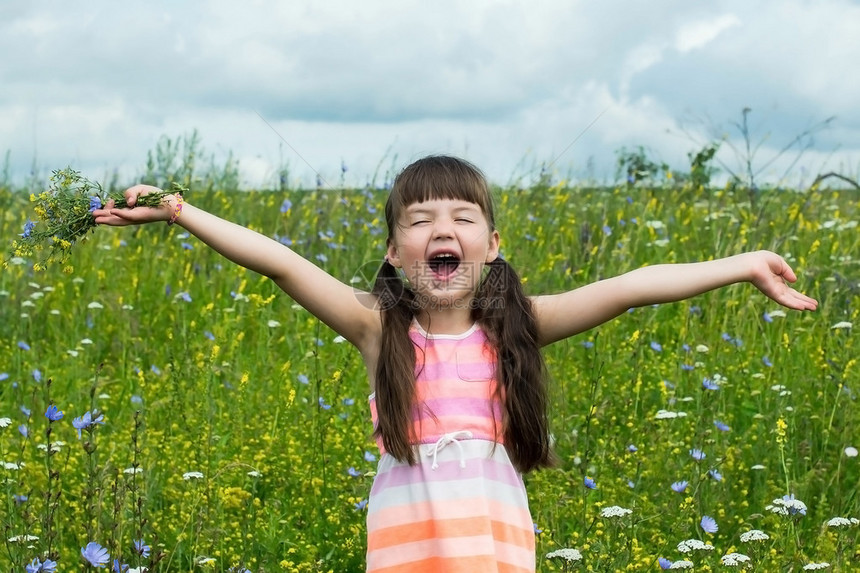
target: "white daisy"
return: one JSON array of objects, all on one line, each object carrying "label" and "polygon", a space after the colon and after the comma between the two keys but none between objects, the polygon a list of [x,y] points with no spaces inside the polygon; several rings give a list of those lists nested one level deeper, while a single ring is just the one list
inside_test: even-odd
[{"label": "white daisy", "polygon": [[605,508],[601,512],[601,516],[605,518],[619,517],[623,517],[632,513],[632,510],[618,506],[610,506]]},{"label": "white daisy", "polygon": [[713,545],[705,543],[700,540],[696,539],[689,539],[679,543],[677,547],[678,551],[682,553],[687,553],[694,550],[699,550],[710,551],[714,549]]},{"label": "white daisy", "polygon": [[563,548],[549,553],[545,556],[549,559],[555,558],[559,558],[569,562],[579,561],[582,559],[582,555],[580,551],[576,549],[570,548]]},{"label": "white daisy", "polygon": [[748,563],[750,562],[750,558],[746,555],[739,553],[731,553],[724,555],[721,559],[721,563],[726,566],[736,566]]},{"label": "white daisy", "polygon": [[769,535],[760,530],[754,529],[746,532],[740,535],[740,542],[747,543],[753,541],[764,541],[769,539]]}]

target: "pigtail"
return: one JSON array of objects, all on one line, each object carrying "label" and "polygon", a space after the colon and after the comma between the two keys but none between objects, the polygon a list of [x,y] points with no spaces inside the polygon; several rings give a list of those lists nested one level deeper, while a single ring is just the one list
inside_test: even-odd
[{"label": "pigtail", "polygon": [[555,464],[549,436],[546,371],[538,339],[537,323],[531,301],[524,293],[517,273],[505,260],[498,258],[488,264],[489,270],[479,289],[473,314],[476,321],[481,323],[496,348],[498,393],[504,407],[503,421],[504,443],[513,464],[523,473],[541,467],[549,467]]},{"label": "pigtail", "polygon": [[377,410],[377,425],[374,431],[374,437],[381,437],[385,450],[398,460],[412,465],[416,462],[411,444],[414,440],[411,416],[415,394],[415,349],[408,331],[414,316],[413,305],[414,293],[406,286],[393,265],[387,259],[382,263],[371,292],[377,296],[382,322],[382,332],[375,376],[375,399]]}]

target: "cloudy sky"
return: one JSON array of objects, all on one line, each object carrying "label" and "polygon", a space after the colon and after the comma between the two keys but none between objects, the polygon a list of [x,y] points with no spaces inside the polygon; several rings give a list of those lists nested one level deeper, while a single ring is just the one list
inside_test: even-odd
[{"label": "cloudy sky", "polygon": [[[655,159],[683,169],[688,153],[721,136],[742,151],[737,123],[748,106],[754,168],[761,178],[781,178],[797,156],[798,146],[771,163],[777,153],[809,128],[815,132],[790,174],[808,180],[819,172],[836,170],[856,178],[860,169],[860,8],[858,0],[720,0],[694,3],[688,0],[378,1],[231,0],[122,2],[95,0],[83,3],[6,0],[0,6],[0,152],[7,152],[13,177],[26,177],[34,165],[41,174],[69,165],[96,179],[117,168],[126,179],[142,172],[147,152],[164,136],[176,138],[198,130],[205,152],[220,161],[231,151],[239,160],[245,185],[273,185],[279,168],[289,167],[293,184],[312,185],[318,172],[325,181],[340,182],[342,164],[347,184],[384,183],[385,173],[429,153],[454,153],[474,161],[496,182],[532,181],[544,165],[554,176],[613,181],[616,150],[644,145]],[[742,157],[724,143],[719,156],[727,169],[742,171]],[[825,129],[815,128],[835,115]]]}]

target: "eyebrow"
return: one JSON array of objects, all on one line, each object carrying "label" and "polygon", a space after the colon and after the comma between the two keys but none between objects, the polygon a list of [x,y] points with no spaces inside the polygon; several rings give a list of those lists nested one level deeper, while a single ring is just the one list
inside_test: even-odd
[{"label": "eyebrow", "polygon": [[[405,211],[405,215],[427,214],[432,214],[437,210],[429,207],[421,207],[419,203],[418,206],[409,206]],[[481,210],[478,205],[469,203],[468,205],[457,206],[451,210],[455,213],[459,213],[465,211],[480,212]]]}]

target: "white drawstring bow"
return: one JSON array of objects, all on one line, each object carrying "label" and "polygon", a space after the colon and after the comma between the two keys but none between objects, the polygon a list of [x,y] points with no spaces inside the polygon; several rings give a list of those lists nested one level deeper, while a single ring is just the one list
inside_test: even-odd
[{"label": "white drawstring bow", "polygon": [[464,430],[448,433],[441,436],[434,445],[430,446],[424,454],[433,457],[433,462],[430,469],[434,470],[438,468],[437,458],[438,452],[446,447],[447,445],[452,443],[456,445],[460,452],[460,468],[466,468],[464,449],[458,440],[465,439],[471,439],[473,436],[472,432]]}]

